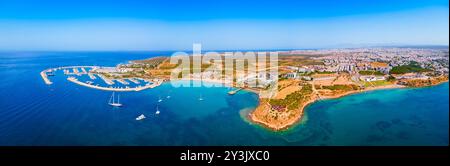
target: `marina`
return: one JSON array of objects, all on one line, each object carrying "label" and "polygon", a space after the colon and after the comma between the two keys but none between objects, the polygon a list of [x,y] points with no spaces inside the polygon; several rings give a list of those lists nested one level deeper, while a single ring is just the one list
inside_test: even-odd
[{"label": "marina", "polygon": [[[99,67],[97,66],[66,66],[68,67],[64,67],[52,68],[46,69],[40,72],[40,74],[42,78],[47,85],[53,84],[53,82],[47,77],[50,76],[54,76],[56,71],[60,70],[63,70],[64,75],[77,75],[79,76],[83,74],[88,74],[88,73],[85,68],[87,68],[94,69]],[[80,74],[77,68],[81,68],[82,72]],[[73,73],[70,73],[69,69],[73,69]]]},{"label": "marina", "polygon": [[[69,66],[65,67],[52,68],[46,69],[40,72],[40,74],[46,85],[50,85],[54,83],[49,79],[49,76],[54,76],[57,71],[62,70],[64,76],[68,76],[67,80],[76,84],[79,85],[95,89],[107,91],[117,91],[124,92],[135,91],[139,91],[155,87],[160,85],[164,81],[157,79],[149,80],[141,78],[129,78],[115,79],[111,79],[102,74],[93,72],[91,71],[102,67],[96,66]],[[101,81],[98,81],[97,77],[99,77]]]},{"label": "marina", "polygon": [[132,91],[139,91],[151,88],[153,88],[158,86],[163,82],[159,80],[151,84],[149,83],[144,86],[130,87],[104,87],[97,85],[91,85],[91,84],[79,81],[77,78],[73,77],[68,77],[67,80],[77,84],[83,86],[96,89],[107,91],[119,91],[123,92]]}]

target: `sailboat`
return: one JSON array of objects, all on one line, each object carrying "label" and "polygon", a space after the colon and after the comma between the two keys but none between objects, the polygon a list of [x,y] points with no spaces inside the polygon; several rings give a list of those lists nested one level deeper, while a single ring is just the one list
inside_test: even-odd
[{"label": "sailboat", "polygon": [[157,107],[157,111],[155,113],[156,115],[160,114],[160,112],[158,106]]},{"label": "sailboat", "polygon": [[118,95],[117,103],[115,103],[114,96],[114,92],[113,92],[108,104],[115,107],[121,107],[122,105],[119,100],[121,99],[119,97],[121,96]]},{"label": "sailboat", "polygon": [[202,96],[201,94],[198,100],[201,101],[205,100],[203,99]]},{"label": "sailboat", "polygon": [[171,91],[169,91],[166,98],[168,99],[172,96],[170,96]]}]

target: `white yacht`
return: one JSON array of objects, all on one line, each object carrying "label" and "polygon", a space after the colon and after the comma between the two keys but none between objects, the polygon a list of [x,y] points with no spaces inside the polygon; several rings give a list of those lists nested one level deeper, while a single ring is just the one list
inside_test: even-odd
[{"label": "white yacht", "polygon": [[146,118],[144,114],[142,114],[135,119],[138,121],[142,120]]},{"label": "white yacht", "polygon": [[160,96],[158,102],[162,102],[163,100],[161,98]]},{"label": "white yacht", "polygon": [[155,113],[157,115],[161,114],[160,113],[158,106],[157,109]]}]

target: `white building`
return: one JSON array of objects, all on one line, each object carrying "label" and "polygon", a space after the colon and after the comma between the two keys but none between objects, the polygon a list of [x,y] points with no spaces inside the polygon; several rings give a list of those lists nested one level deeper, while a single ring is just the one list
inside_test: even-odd
[{"label": "white building", "polygon": [[298,75],[296,72],[291,72],[293,73],[288,73],[284,76],[287,78],[289,78],[296,79]]},{"label": "white building", "polygon": [[387,79],[383,76],[361,76],[360,79],[365,81],[369,82],[376,81],[385,80]]}]

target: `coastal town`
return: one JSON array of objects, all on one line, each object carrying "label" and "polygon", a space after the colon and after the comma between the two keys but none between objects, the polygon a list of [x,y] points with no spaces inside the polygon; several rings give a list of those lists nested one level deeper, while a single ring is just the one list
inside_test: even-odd
[{"label": "coastal town", "polygon": [[[136,60],[113,67],[86,66],[64,67],[43,70],[41,75],[45,83],[49,85],[53,83],[49,78],[55,71],[62,70],[68,76],[67,80],[82,86],[107,91],[138,91],[157,87],[165,81],[188,80],[193,80],[218,83],[235,88],[227,93],[232,96],[242,90],[252,91],[260,96],[258,107],[247,116],[250,120],[273,130],[281,130],[286,129],[295,124],[302,118],[305,107],[309,104],[319,100],[334,98],[356,93],[379,89],[431,86],[448,81],[449,69],[449,53],[448,48],[443,49],[429,48],[355,48],[353,49],[296,50],[277,52],[279,57],[268,62],[243,62],[235,62],[245,64],[245,68],[238,68],[225,65],[227,54],[223,53],[214,61],[203,61],[197,66],[191,64],[184,68],[178,63],[171,63],[171,57],[165,56],[160,56],[142,60]],[[82,81],[75,76],[88,75],[90,79]],[[103,81],[102,85],[93,83],[96,77]],[[276,93],[268,93],[269,89],[275,89]],[[269,65],[274,62],[277,66]],[[190,60],[196,57],[190,56]],[[251,75],[249,71],[254,71]],[[129,86],[134,83],[134,87]]]},{"label": "coastal town", "polygon": [[251,120],[264,126],[274,130],[281,130],[286,129],[295,124],[301,119],[304,109],[307,105],[316,101],[325,99],[336,98],[351,94],[373,90],[381,89],[415,87],[430,86],[448,81],[449,67],[449,54],[448,49],[402,48],[357,48],[355,49],[304,50],[280,52],[279,61],[279,71],[278,92],[273,98],[267,99],[261,99],[258,107],[249,116]]}]

